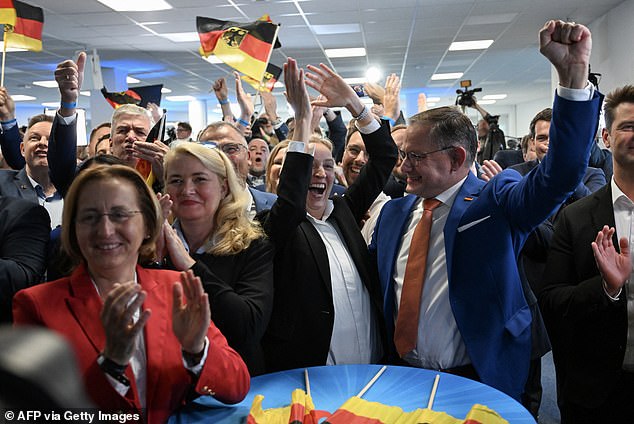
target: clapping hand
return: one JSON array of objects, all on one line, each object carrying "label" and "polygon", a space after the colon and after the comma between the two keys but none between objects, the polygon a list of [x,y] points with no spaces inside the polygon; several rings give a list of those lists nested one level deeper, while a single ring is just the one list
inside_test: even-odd
[{"label": "clapping hand", "polygon": [[205,339],[211,320],[211,316],[208,295],[204,292],[201,281],[199,277],[194,276],[193,271],[189,270],[181,273],[181,281],[173,283],[173,332],[180,343],[183,351],[190,354],[199,354],[203,351],[205,344]]},{"label": "clapping hand", "polygon": [[141,310],[138,320],[134,323],[134,316],[140,309],[147,295],[136,282],[131,281],[123,284],[115,284],[105,298],[103,307],[100,316],[106,339],[103,356],[120,365],[127,365],[134,353],[136,339],[140,334],[151,314],[150,310]]},{"label": "clapping hand", "polygon": [[622,288],[631,274],[632,266],[630,257],[629,246],[627,238],[623,237],[619,240],[620,253],[616,251],[612,239],[616,229],[604,226],[602,230],[598,232],[596,239],[591,244],[596,263],[605,283],[605,289],[611,296],[615,296]]}]

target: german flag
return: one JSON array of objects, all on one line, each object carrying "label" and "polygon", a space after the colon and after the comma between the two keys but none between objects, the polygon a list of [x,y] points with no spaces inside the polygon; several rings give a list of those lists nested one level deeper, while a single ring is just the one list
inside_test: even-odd
[{"label": "german flag", "polygon": [[444,412],[434,411],[430,409],[417,409],[411,412],[405,412],[399,407],[385,405],[380,403],[367,401],[355,396],[349,399],[322,424],[411,424],[422,423],[445,424],[509,424],[494,411],[482,405],[475,404],[471,409],[464,420],[453,417]]},{"label": "german flag", "polygon": [[[42,8],[32,6],[17,0],[9,1],[3,0],[0,4],[0,20],[10,19],[12,13],[7,6],[12,2],[15,15],[15,22],[13,25],[13,30],[4,33],[6,38],[6,44],[8,47],[21,48],[38,52],[42,50],[42,33],[44,17]],[[11,25],[10,21],[5,23]]]},{"label": "german flag", "polygon": [[247,418],[247,424],[276,424],[280,423],[297,424],[317,424],[320,419],[329,415],[328,411],[315,410],[311,396],[307,394],[304,390],[297,389],[292,392],[291,399],[291,405],[279,408],[274,408],[263,410],[262,405],[264,398],[262,395],[255,395],[250,412]]},{"label": "german flag", "polygon": [[278,81],[280,76],[282,72],[282,69],[271,63],[269,63],[264,74],[262,81],[257,81],[250,77],[245,75],[240,77],[245,81],[251,85],[257,92],[263,91],[270,92],[274,89],[274,84]]},{"label": "german flag", "polygon": [[197,16],[197,29],[201,43],[200,53],[206,57],[213,54],[226,64],[257,81],[262,81],[273,48],[278,35],[279,25],[260,20],[249,23],[240,23]]},{"label": "german flag", "polygon": [[[149,143],[154,143],[158,140],[162,142],[164,140],[166,119],[166,112],[153,127],[150,131],[145,141]],[[151,163],[141,158],[136,165],[136,169],[144,178],[148,186],[152,187],[156,179],[156,177],[152,169]]]},{"label": "german flag", "polygon": [[12,0],[0,0],[0,24],[7,24],[13,26],[15,25],[16,17],[16,12]]},{"label": "german flag", "polygon": [[135,104],[145,108],[149,102],[154,103],[160,106],[161,96],[161,90],[164,84],[158,84],[156,85],[144,86],[131,88],[123,92],[108,92],[104,86],[101,90],[101,93],[109,104],[115,109],[124,104]]}]

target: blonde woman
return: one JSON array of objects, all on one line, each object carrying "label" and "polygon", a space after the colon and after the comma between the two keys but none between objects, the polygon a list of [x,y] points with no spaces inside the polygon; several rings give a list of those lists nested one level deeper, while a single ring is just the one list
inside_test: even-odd
[{"label": "blonde woman", "polygon": [[263,372],[264,366],[260,340],[269,322],[273,299],[273,248],[266,238],[258,222],[251,222],[248,217],[248,196],[243,185],[238,180],[231,162],[221,150],[194,143],[184,143],[167,153],[165,160],[166,191],[171,201],[171,212],[175,219],[172,227],[166,222],[163,227],[163,233],[167,266],[180,271],[192,269],[195,275],[201,278],[205,292],[208,294],[213,320],[227,338],[229,345],[240,353],[253,376]]}]

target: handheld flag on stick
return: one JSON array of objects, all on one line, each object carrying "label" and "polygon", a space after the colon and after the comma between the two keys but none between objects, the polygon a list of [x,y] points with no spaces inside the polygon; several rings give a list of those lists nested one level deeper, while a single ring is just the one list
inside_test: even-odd
[{"label": "handheld flag on stick", "polygon": [[279,30],[279,25],[264,21],[258,21],[247,23],[240,23],[197,16],[197,29],[201,43],[200,54],[206,57],[213,54],[226,64],[259,82],[262,81]]},{"label": "handheld flag on stick", "polygon": [[38,52],[42,50],[42,30],[44,21],[44,17],[42,8],[32,6],[17,0],[0,0],[0,23],[5,24],[4,30],[3,53],[0,85],[4,87],[4,75],[6,56],[6,51],[8,47],[20,48]]},{"label": "handheld flag on stick", "polygon": [[241,78],[246,82],[252,86],[255,90],[259,92],[263,91],[270,92],[273,90],[275,84],[279,79],[282,72],[282,69],[271,63],[269,63],[264,74],[262,81],[257,81],[249,76],[243,75]]},{"label": "handheld flag on stick", "polygon": [[108,103],[115,109],[124,104],[135,104],[145,108],[149,102],[154,103],[160,106],[161,96],[161,90],[164,84],[158,84],[156,85],[146,86],[130,88],[124,92],[108,92],[104,86],[101,90],[101,92]]},{"label": "handheld flag on stick", "polygon": [[[148,134],[146,142],[150,143],[154,143],[158,140],[162,142],[164,140],[165,132],[166,117],[166,113],[164,112],[162,117],[159,120],[152,128]],[[152,187],[156,178],[156,177],[152,171],[152,166],[150,162],[141,158],[136,165],[136,169],[144,178],[149,187]]]}]

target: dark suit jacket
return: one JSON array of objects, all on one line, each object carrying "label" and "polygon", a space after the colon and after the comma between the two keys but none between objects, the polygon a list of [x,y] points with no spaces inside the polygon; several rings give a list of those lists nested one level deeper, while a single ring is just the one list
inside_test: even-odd
[{"label": "dark suit jacket", "polygon": [[[273,371],[326,364],[334,321],[334,309],[327,251],[319,234],[307,218],[305,205],[308,186],[311,178],[313,157],[305,154],[290,152],[286,157],[278,188],[278,200],[268,214],[258,216],[263,220],[265,230],[276,247],[275,264],[275,286],[274,305],[270,323],[263,339],[263,343],[268,371]],[[353,185],[349,187],[344,196],[333,197],[334,209],[328,220],[334,225],[351,256],[370,297],[373,309],[373,316],[377,321],[381,339],[385,342],[380,290],[376,271],[371,264],[366,244],[359,230],[359,223],[370,205],[381,191],[396,161],[397,150],[389,132],[389,127],[385,122],[381,129],[372,134],[363,136],[370,159]]]},{"label": "dark suit jacket", "polygon": [[0,323],[6,323],[11,322],[11,305],[14,294],[22,289],[41,282],[45,271],[50,228],[50,219],[46,210],[37,204],[19,199],[7,197],[0,197]]},{"label": "dark suit jacket", "polygon": [[[213,394],[219,400],[226,403],[240,402],[248,392],[250,382],[246,366],[237,353],[228,346],[225,338],[212,321],[206,333],[210,344],[207,358],[197,380],[184,368],[180,344],[172,331],[172,283],[179,280],[179,273],[165,270],[150,270],[136,267],[137,281],[148,294],[142,308],[151,309],[152,314],[143,330],[147,358],[146,417],[148,423],[165,423],[171,414],[184,403],[191,389],[198,394]],[[116,410],[126,413],[139,412],[141,407],[131,366],[126,368],[126,375],[132,384],[126,396],[121,396],[112,386],[96,361],[99,354],[104,349],[106,337],[99,315],[103,305],[85,267],[80,266],[68,277],[21,291],[14,297],[14,323],[47,327],[63,335],[73,347],[88,394],[100,409],[111,411]]]},{"label": "dark suit jacket", "polygon": [[[604,225],[615,226],[610,183],[604,188],[564,209],[555,225],[555,231],[544,275],[544,285],[539,292],[539,301],[553,346],[553,353],[561,399],[590,409],[603,403],[620,375],[628,330],[625,289],[617,302],[613,302],[605,295],[602,285],[602,280],[595,262],[591,246],[598,232]],[[618,247],[616,234],[613,242]]]},{"label": "dark suit jacket", "polygon": [[192,254],[197,263],[191,268],[201,279],[205,290],[209,297],[212,319],[225,336],[230,346],[238,351],[247,365],[252,376],[262,374],[265,370],[263,353],[260,342],[269,321],[273,303],[273,262],[274,250],[272,244],[267,239],[257,239],[247,249],[235,255],[219,256],[208,254]]},{"label": "dark suit jacket", "polygon": [[[573,193],[567,201],[568,204],[585,197],[603,187],[606,183],[606,178],[604,173],[601,169],[592,167],[587,167],[584,175],[582,181],[578,184]],[[510,167],[510,168],[518,171],[522,175],[526,175],[540,163],[536,160],[521,163]]]},{"label": "dark suit jacket", "polygon": [[248,191],[249,190],[254,200],[256,211],[256,213],[266,210],[270,209],[273,205],[277,197],[275,194],[266,192],[267,191],[261,191],[252,187],[248,187]]},{"label": "dark suit jacket", "polygon": [[4,157],[6,162],[12,169],[17,170],[22,169],[25,165],[25,160],[21,153],[20,146],[23,137],[20,135],[18,126],[17,124],[6,131],[0,131],[0,145],[3,157]]},{"label": "dark suit jacket", "polygon": [[523,154],[521,150],[509,149],[504,150],[500,150],[496,152],[493,158],[503,169],[505,169],[511,166],[524,162]]},{"label": "dark suit jacket", "polygon": [[35,204],[39,204],[38,196],[26,173],[26,169],[24,168],[18,171],[14,170],[0,170],[0,196],[21,198]]},{"label": "dark suit jacket", "polygon": [[59,115],[56,113],[52,126],[48,146],[48,162],[51,181],[64,198],[75,176],[77,167],[76,157],[77,139],[77,134],[76,130],[77,122],[76,118],[70,125],[64,125],[60,122]]}]

